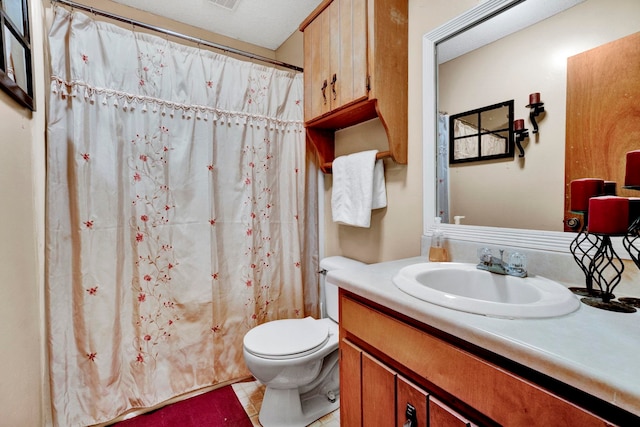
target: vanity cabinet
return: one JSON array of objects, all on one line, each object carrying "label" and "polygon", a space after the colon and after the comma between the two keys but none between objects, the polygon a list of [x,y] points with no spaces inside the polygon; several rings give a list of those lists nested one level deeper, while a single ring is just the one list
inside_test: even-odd
[{"label": "vanity cabinet", "polygon": [[547,389],[471,352],[429,327],[340,289],[340,334],[341,426],[404,426],[407,402],[416,408],[418,426],[453,426],[492,425],[515,426],[609,426],[613,424]]},{"label": "vanity cabinet", "polygon": [[304,34],[304,113],[308,144],[316,153],[321,169],[326,172],[330,170],[334,155],[334,130],[351,126],[376,117],[380,118],[388,137],[390,155],[398,163],[407,164],[408,59],[408,5],[406,0],[324,0],[299,27]]},{"label": "vanity cabinet", "polygon": [[[341,381],[346,381],[350,386],[341,386],[341,425],[376,427],[394,426],[421,427],[431,426],[448,427],[471,427],[475,426],[464,417],[391,368],[347,340],[341,341],[341,357],[348,361],[346,366],[341,365]],[[410,404],[412,413],[411,417],[406,413]],[[405,424],[411,418],[414,424]]]}]

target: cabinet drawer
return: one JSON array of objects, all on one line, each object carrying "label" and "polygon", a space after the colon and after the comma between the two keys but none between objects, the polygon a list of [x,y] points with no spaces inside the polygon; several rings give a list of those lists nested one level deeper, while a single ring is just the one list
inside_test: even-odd
[{"label": "cabinet drawer", "polygon": [[369,307],[341,293],[340,306],[340,318],[341,338],[357,338],[399,365],[406,368],[490,418],[503,425],[514,426],[539,426],[562,425],[601,426],[611,425],[600,418],[559,397],[552,394],[536,385],[424,331]]}]

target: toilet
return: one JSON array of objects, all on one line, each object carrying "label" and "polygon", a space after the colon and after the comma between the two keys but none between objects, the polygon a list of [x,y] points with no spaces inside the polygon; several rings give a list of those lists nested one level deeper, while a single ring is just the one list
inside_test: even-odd
[{"label": "toilet", "polygon": [[[326,317],[319,319],[312,318],[275,320],[257,326],[248,331],[243,340],[243,352],[246,365],[256,379],[266,386],[263,400],[259,416],[259,420],[263,427],[304,427],[339,407],[338,337],[338,287],[325,278],[326,274],[322,274],[320,281],[321,299],[321,311],[326,311]],[[363,263],[343,257],[336,256],[322,259],[320,263],[321,273],[334,270],[363,266]]]}]

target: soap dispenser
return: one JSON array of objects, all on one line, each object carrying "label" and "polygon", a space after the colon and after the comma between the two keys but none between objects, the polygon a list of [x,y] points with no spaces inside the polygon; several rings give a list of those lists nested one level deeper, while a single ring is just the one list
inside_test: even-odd
[{"label": "soap dispenser", "polygon": [[445,238],[442,230],[440,226],[441,222],[441,217],[435,217],[435,224],[432,232],[431,241],[431,245],[429,251],[429,261],[434,262],[444,262],[449,261],[448,253],[444,245]]}]

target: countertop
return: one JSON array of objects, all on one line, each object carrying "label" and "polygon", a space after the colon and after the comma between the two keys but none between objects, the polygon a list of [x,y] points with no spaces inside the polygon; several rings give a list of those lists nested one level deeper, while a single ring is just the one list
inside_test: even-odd
[{"label": "countertop", "polygon": [[453,310],[422,301],[401,291],[393,284],[392,279],[398,270],[405,266],[426,261],[423,256],[401,260],[372,264],[352,269],[329,271],[327,278],[342,288],[414,319],[545,374],[640,416],[640,313],[616,313],[591,307],[583,304],[574,312],[560,317],[541,319],[513,319],[495,318]]}]

